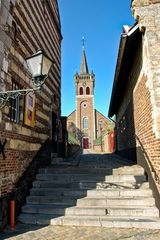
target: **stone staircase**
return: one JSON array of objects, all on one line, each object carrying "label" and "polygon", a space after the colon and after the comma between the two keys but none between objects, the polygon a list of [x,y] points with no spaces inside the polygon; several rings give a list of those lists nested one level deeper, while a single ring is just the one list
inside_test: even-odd
[{"label": "stone staircase", "polygon": [[83,165],[75,166],[63,163],[63,161],[59,164],[56,162],[47,168],[40,169],[29,195],[25,206],[23,206],[22,213],[19,217],[20,221],[27,224],[42,224],[82,226],[120,227],[131,228],[133,227],[138,228],[160,229],[159,210],[156,208],[154,199],[142,167],[135,165],[131,165],[127,164],[123,166],[116,165],[116,156],[114,159],[114,166],[99,166],[91,167]]}]

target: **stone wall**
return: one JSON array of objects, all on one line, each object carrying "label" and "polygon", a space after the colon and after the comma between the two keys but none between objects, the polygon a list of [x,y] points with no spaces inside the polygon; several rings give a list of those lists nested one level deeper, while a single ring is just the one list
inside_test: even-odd
[{"label": "stone wall", "polygon": [[160,68],[159,70],[160,62],[160,1],[156,0],[152,0],[144,1],[145,0],[138,1],[134,0],[132,3],[132,11],[134,16],[138,21],[139,26],[141,30],[146,32],[144,33],[143,56],[143,65],[144,73],[147,77],[147,80],[146,85],[151,95],[152,113],[153,125],[152,123],[153,132],[158,140],[160,137],[160,89],[159,85],[160,77]]}]

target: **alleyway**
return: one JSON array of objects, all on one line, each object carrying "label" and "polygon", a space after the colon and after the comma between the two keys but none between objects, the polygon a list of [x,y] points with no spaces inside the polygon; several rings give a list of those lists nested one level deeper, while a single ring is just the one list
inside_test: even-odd
[{"label": "alleyway", "polygon": [[[98,240],[124,240],[122,239],[129,240],[147,240],[145,239],[152,240],[160,240],[160,230],[152,230],[128,228],[129,229],[121,228],[113,228],[93,227],[81,226],[83,227],[77,226],[39,226],[35,225],[23,224],[18,223],[14,232],[9,231],[11,230],[7,230],[1,235],[0,239],[23,240],[31,239],[36,240],[46,239],[49,240],[53,239],[62,240],[60,239],[67,240],[91,240],[96,238]],[[77,164],[77,168],[86,169],[89,167],[93,169],[97,168],[98,169],[104,168],[108,169],[112,169],[120,168],[124,166],[130,166],[135,164],[133,163],[118,157],[117,156],[114,162],[115,157],[110,154],[99,154],[93,153],[87,150],[85,150],[82,155],[79,156],[76,161],[72,161],[73,165]]]}]

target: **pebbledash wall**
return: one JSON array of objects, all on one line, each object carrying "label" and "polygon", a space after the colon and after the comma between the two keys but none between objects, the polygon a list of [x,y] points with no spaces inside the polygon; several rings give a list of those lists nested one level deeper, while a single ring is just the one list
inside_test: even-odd
[{"label": "pebbledash wall", "polygon": [[58,4],[56,0],[4,0],[0,2],[0,91],[10,90],[18,88],[28,88],[33,87],[31,77],[28,71],[25,59],[41,48],[54,62],[47,79],[41,91],[35,93],[35,114],[34,126],[27,126],[25,123],[25,97],[21,97],[16,100],[10,100],[4,108],[0,110],[0,140],[2,144],[6,141],[4,149],[5,158],[1,153],[0,155],[0,214],[4,207],[1,200],[6,198],[13,190],[15,185],[37,154],[39,150],[48,139],[53,139],[57,141],[56,131],[57,127],[52,127],[53,117],[55,124],[59,125],[61,102],[61,42],[62,38]]},{"label": "pebbledash wall", "polygon": [[[135,161],[135,160],[144,167],[148,175],[150,184],[155,194],[157,206],[160,208],[159,194],[160,186],[160,84],[159,86],[160,78],[160,1],[156,0],[132,0],[132,12],[134,17],[137,21],[139,33],[141,33],[142,38],[139,42],[139,48],[135,50],[132,66],[128,73],[126,87],[124,87],[122,100],[116,111],[111,114],[116,114],[117,120],[117,149],[118,153]],[[123,58],[121,67],[124,67],[123,62],[126,56],[123,55]],[[132,48],[131,48],[127,54],[130,54]],[[122,77],[125,79],[125,75]]]}]

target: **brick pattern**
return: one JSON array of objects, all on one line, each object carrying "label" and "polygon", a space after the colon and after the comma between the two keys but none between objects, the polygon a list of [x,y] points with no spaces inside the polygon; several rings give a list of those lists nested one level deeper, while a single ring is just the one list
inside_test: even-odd
[{"label": "brick pattern", "polygon": [[[8,170],[6,165],[4,169],[7,169],[7,173],[9,172],[10,174],[3,178],[3,179],[2,186],[4,190],[6,186],[6,192],[9,194],[3,194],[3,196],[0,200],[0,231],[4,229],[7,224],[9,220],[9,212],[10,200],[15,200],[15,218],[17,219],[18,215],[20,214],[22,205],[24,205],[26,198],[29,194],[29,191],[32,186],[32,183],[35,179],[36,173],[37,175],[39,167],[44,167],[50,164],[51,160],[51,156],[50,152],[51,146],[51,141],[48,139],[43,145],[38,152],[32,153],[28,152],[28,156],[27,156],[27,152],[25,153],[24,160],[25,164],[27,163],[28,165],[24,167],[23,164],[19,165],[20,161],[18,161],[20,157],[19,156],[24,154],[17,151],[11,157],[13,163],[12,166],[8,165]],[[16,176],[17,180],[15,185],[14,183],[14,190],[12,187],[13,183],[12,179],[14,180],[15,178],[14,173],[16,167],[17,172]],[[21,173],[19,172],[24,172],[21,176],[17,174]],[[28,157],[28,162],[25,161]],[[24,169],[21,169],[23,165]]]},{"label": "brick pattern", "polygon": [[49,76],[40,92],[36,92],[35,120],[35,124],[34,128],[24,125],[24,98],[21,98],[20,103],[20,120],[18,123],[10,121],[8,117],[9,109],[7,104],[0,112],[0,140],[3,142],[6,138],[7,142],[4,153],[5,151],[6,160],[0,154],[0,197],[4,198],[11,193],[16,183],[31,163],[39,149],[50,136],[51,128],[51,112],[54,112],[59,118],[61,105],[60,101],[61,95],[61,38],[62,40],[57,1],[24,1],[26,0],[18,1],[9,0],[11,1],[2,1],[0,11],[0,73],[1,77],[0,90],[11,90],[12,77],[17,84],[19,84],[21,88],[32,88],[33,84],[26,64],[25,58],[31,55],[37,51],[37,49],[42,48],[50,58],[54,60],[55,63],[50,72]]},{"label": "brick pattern", "polygon": [[[160,153],[160,139],[157,139],[152,129],[153,121],[152,117],[152,113],[151,96],[149,91],[147,87],[146,86],[147,78],[143,76],[134,94],[134,102],[136,106],[136,108],[134,112],[135,123],[136,135],[138,136],[137,147],[143,146],[143,148],[145,151],[152,165],[155,172],[159,179],[160,180],[160,163],[159,159]],[[160,181],[159,182],[160,185]]]},{"label": "brick pattern", "polygon": [[[140,83],[139,87],[136,91],[137,96],[141,97],[141,107],[137,102],[137,109],[135,117],[138,118],[138,111],[141,111],[141,115],[143,116],[143,123],[145,120],[145,124],[140,123],[140,119],[136,124],[136,129],[139,134],[140,141],[145,150],[158,177],[160,179],[159,159],[160,151],[160,120],[159,122],[160,114],[160,104],[159,97],[160,95],[159,86],[160,70],[159,72],[160,58],[160,46],[159,42],[160,24],[160,17],[159,19],[160,11],[160,1],[157,0],[139,1],[134,0],[132,4],[132,11],[135,18],[138,19],[138,22],[140,29],[145,29],[143,43],[143,70],[146,77],[142,79],[142,83]],[[135,101],[137,101],[137,98],[135,94]],[[144,111],[145,116],[142,115]]]},{"label": "brick pattern", "polygon": [[138,21],[140,30],[143,30],[142,52],[142,62],[141,69],[138,70],[138,66],[136,63],[140,58],[140,51],[135,58],[135,63],[130,71],[129,82],[127,86],[127,92],[124,88],[124,96],[125,96],[120,105],[119,111],[117,115],[117,146],[119,151],[127,157],[131,157],[134,161],[139,156],[139,152],[148,159],[151,166],[151,170],[155,173],[155,179],[160,186],[160,166],[159,162],[160,150],[160,123],[159,119],[160,115],[159,93],[159,83],[160,71],[159,73],[160,55],[159,51],[160,47],[159,42],[160,23],[159,19],[160,7],[160,1],[138,0],[139,1],[134,0],[132,3],[132,11],[134,16]]},{"label": "brick pattern", "polygon": [[159,100],[160,92],[158,87],[159,85],[160,71],[159,73],[160,55],[159,33],[160,31],[160,1],[141,1],[141,4],[139,4],[139,1],[134,1],[132,7],[132,11],[134,16],[138,21],[139,26],[143,31],[145,30],[144,34],[143,55],[143,67],[145,74],[147,77],[147,85],[149,89],[151,95],[151,99],[153,111],[152,115],[153,123],[152,125],[153,131],[158,139],[160,138],[160,120],[159,122],[160,114],[160,107]]}]

